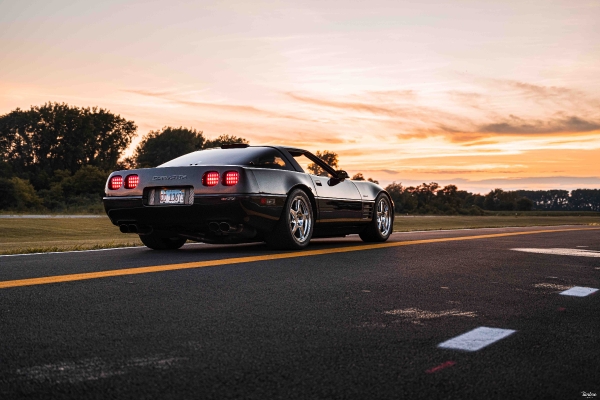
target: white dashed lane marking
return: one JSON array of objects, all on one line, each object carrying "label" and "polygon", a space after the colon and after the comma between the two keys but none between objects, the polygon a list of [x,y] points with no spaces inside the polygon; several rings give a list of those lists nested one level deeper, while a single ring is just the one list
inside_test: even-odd
[{"label": "white dashed lane marking", "polygon": [[600,257],[600,251],[586,250],[577,249],[559,248],[514,248],[510,250],[516,251],[532,253],[544,254],[559,255],[576,256],[585,257]]},{"label": "white dashed lane marking", "polygon": [[562,295],[572,296],[579,297],[584,297],[589,295],[598,291],[600,289],[585,287],[573,287],[560,293]]},{"label": "white dashed lane marking", "polygon": [[468,351],[477,351],[502,339],[503,339],[516,332],[515,330],[484,327],[479,327],[466,333],[453,338],[438,345],[439,348]]}]

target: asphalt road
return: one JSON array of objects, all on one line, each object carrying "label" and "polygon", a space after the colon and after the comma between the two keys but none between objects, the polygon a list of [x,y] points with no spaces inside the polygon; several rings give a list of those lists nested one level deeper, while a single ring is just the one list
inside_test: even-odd
[{"label": "asphalt road", "polygon": [[[55,254],[0,257],[0,398],[107,399],[411,399],[466,398],[489,399],[578,399],[600,394],[600,291],[581,297],[559,294],[576,286],[585,294],[600,286],[600,230],[576,226],[395,233],[386,246],[365,246],[357,236],[336,240],[314,240],[307,251],[295,253],[272,252],[262,245],[217,246],[194,244],[174,252],[158,252],[140,248]],[[554,232],[512,235],[503,234],[554,230]],[[446,348],[457,343],[466,349]]]}]

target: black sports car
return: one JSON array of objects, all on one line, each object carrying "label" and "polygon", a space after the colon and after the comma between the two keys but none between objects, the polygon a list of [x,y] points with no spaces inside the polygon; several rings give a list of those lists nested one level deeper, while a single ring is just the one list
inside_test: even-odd
[{"label": "black sports car", "polygon": [[[106,195],[103,199],[105,209],[112,223],[120,227],[121,232],[138,234],[146,246],[156,250],[180,248],[188,239],[209,243],[235,243],[264,241],[276,248],[300,249],[307,246],[312,237],[338,237],[357,233],[366,242],[384,242],[392,232],[394,215],[392,201],[388,193],[379,186],[371,182],[350,180],[344,170],[337,171],[307,150],[281,146],[224,145],[220,148],[203,150],[187,154],[154,168],[118,171],[110,174],[106,186]],[[328,176],[308,175],[299,164],[311,162],[319,166]]]}]

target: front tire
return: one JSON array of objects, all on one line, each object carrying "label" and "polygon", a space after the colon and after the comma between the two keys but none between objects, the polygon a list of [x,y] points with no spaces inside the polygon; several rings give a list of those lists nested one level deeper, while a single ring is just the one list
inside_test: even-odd
[{"label": "front tire", "polygon": [[183,246],[187,239],[178,237],[167,237],[158,235],[154,233],[150,233],[152,234],[139,235],[140,239],[145,246],[154,250],[173,250],[178,249]]},{"label": "front tire", "polygon": [[310,200],[305,192],[300,189],[295,189],[287,198],[282,215],[274,231],[266,235],[266,241],[269,246],[280,249],[289,249],[296,250],[305,248],[309,243],[313,233],[314,225],[313,211]]},{"label": "front tire", "polygon": [[363,231],[358,234],[364,242],[385,242],[391,234],[393,230],[393,209],[390,200],[387,195],[380,193],[375,200],[372,220]]}]

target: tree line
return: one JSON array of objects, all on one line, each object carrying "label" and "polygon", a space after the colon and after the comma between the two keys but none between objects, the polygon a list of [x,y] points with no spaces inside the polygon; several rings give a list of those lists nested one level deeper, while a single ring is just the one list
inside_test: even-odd
[{"label": "tree line", "polygon": [[[112,170],[153,167],[190,152],[233,143],[249,143],[246,139],[225,134],[213,139],[205,137],[203,132],[192,128],[167,127],[149,132],[137,146],[132,156],[123,159],[123,154],[130,145],[137,132],[136,124],[99,107],[82,108],[56,103],[48,103],[26,110],[17,109],[0,117],[0,210],[29,211],[77,211],[98,212],[102,210],[101,200],[108,175]],[[556,211],[600,211],[600,189],[530,191],[505,191],[496,188],[485,195],[475,194],[458,189],[455,185],[440,186],[434,183],[406,187],[394,182],[386,187],[394,201],[396,212],[434,214],[483,214],[484,210],[495,211],[524,211],[533,210]],[[335,152],[324,150],[315,154],[337,170],[339,158]],[[312,174],[321,175],[325,173],[314,163],[307,167]],[[358,172],[350,179],[377,181]]]},{"label": "tree line", "polygon": [[481,215],[488,211],[600,211],[600,189],[578,189],[570,192],[565,190],[550,190],[528,191],[523,190],[511,191],[505,191],[501,189],[495,189],[484,195],[474,193],[458,189],[454,184],[441,187],[436,183],[432,183],[405,187],[398,183],[392,183],[386,187],[394,202],[396,212],[405,213],[436,214],[457,215]]},{"label": "tree line", "polygon": [[17,109],[0,117],[0,209],[19,211],[77,211],[98,212],[102,210],[101,200],[108,175],[114,170],[123,169],[153,167],[189,152],[231,143],[248,143],[245,139],[228,135],[223,135],[213,139],[206,138],[202,132],[191,128],[164,127],[160,130],[150,132],[139,144],[131,157],[123,159],[123,154],[136,135],[137,127],[135,123],[101,108],[82,108],[56,103],[47,103],[41,106],[34,106],[27,110]]}]

